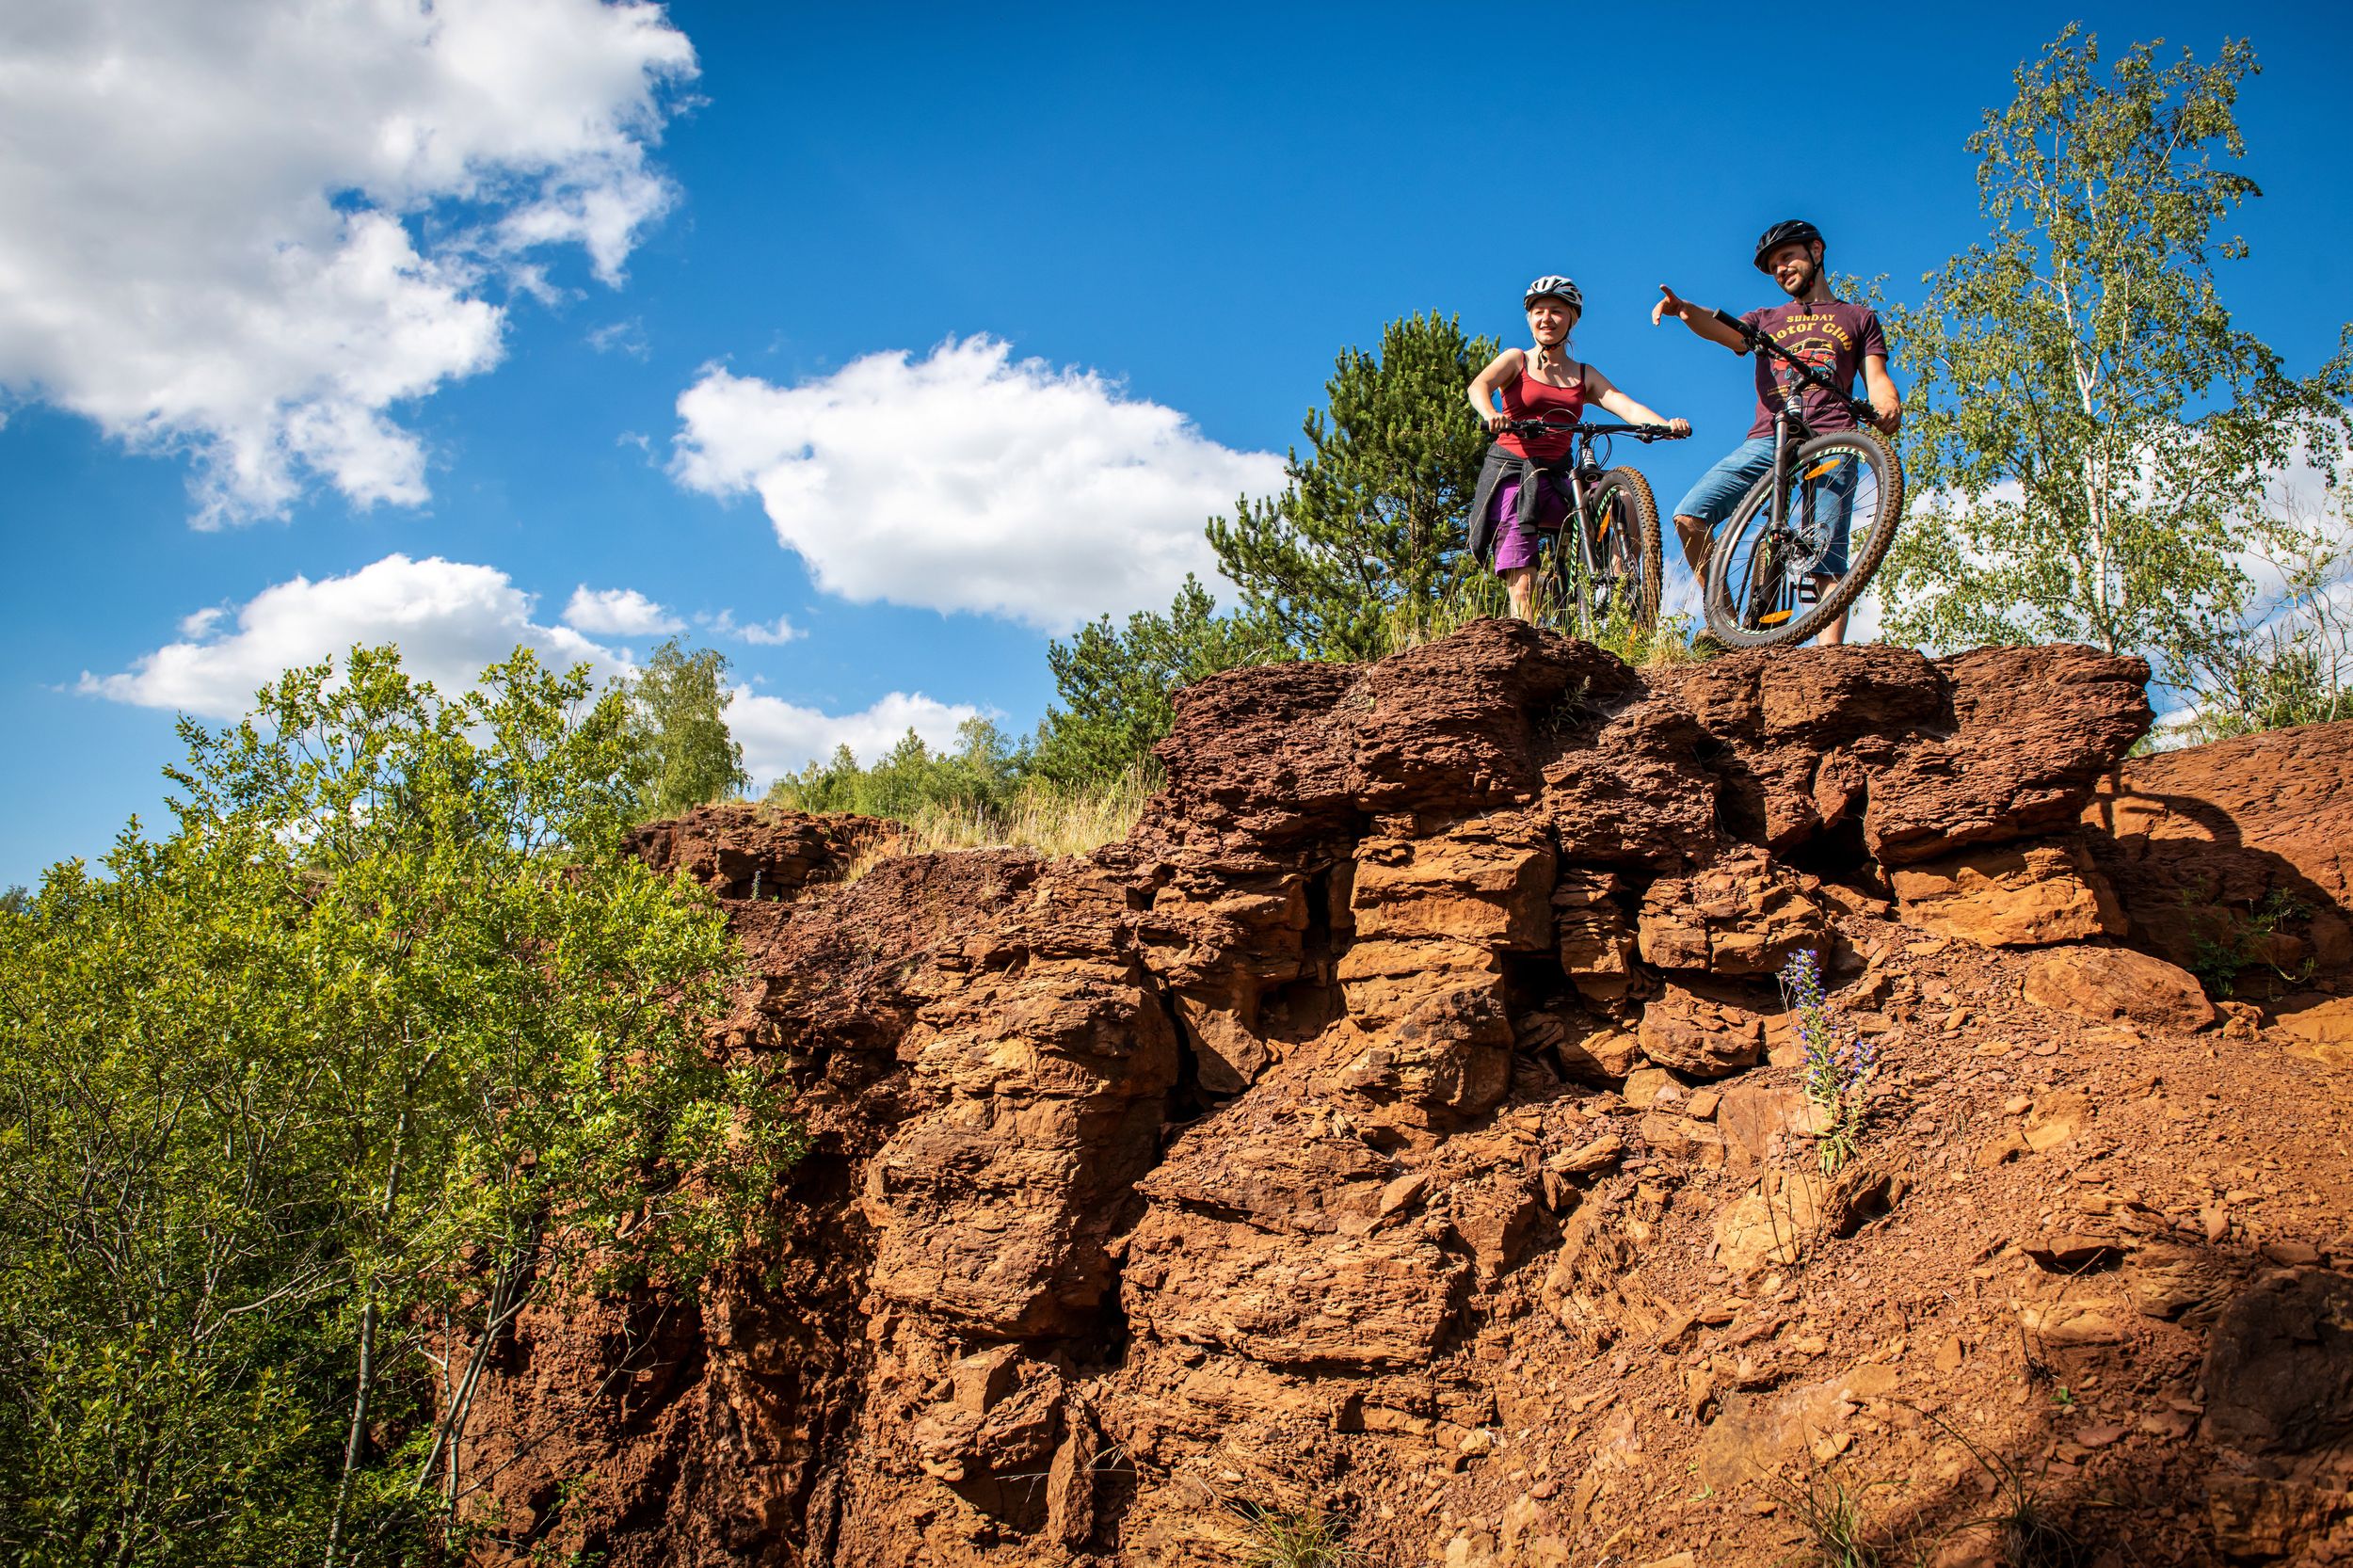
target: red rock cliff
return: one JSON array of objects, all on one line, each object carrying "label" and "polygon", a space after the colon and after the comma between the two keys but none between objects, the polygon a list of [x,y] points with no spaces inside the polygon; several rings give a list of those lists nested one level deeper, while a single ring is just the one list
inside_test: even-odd
[{"label": "red rock cliff", "polygon": [[[1755,1562],[1792,1550],[1792,1506],[1764,1477],[1815,1464],[1887,1481],[1884,1529],[1963,1562],[1986,1501],[1971,1449],[2033,1466],[2056,1520],[2128,1561],[2332,1549],[2353,1434],[2353,1289],[2344,1084],[2348,725],[2124,762],[2150,722],[2141,664],[2073,648],[1983,650],[1939,661],[1881,646],[1743,656],[1651,673],[1514,622],[1488,622],[1378,664],[1237,670],[1182,694],[1162,793],[1127,842],[1062,863],[1007,851],[882,858],[848,886],[829,883],[878,830],[852,823],[712,810],[648,833],[643,851],[722,893],[754,973],[721,1037],[793,1078],[819,1144],[775,1205],[779,1236],[699,1306],[655,1299],[569,1304],[529,1321],[476,1418],[504,1545],[594,1549],[623,1564],[1169,1564],[1242,1560],[1250,1507],[1326,1510],[1378,1563]],[[1826,1181],[1774,973],[1801,949],[1820,953],[1846,1016],[1881,1057],[1859,1158]],[[2127,943],[2185,962],[2243,959],[2241,997],[2217,1005],[2179,968]]]}]

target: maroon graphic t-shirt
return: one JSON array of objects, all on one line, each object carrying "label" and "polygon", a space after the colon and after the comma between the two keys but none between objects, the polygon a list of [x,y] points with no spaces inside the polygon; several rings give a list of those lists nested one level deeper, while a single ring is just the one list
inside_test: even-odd
[{"label": "maroon graphic t-shirt", "polygon": [[[1826,375],[1833,382],[1850,392],[1865,357],[1888,355],[1877,314],[1866,306],[1848,301],[1794,302],[1749,312],[1740,319],[1760,329],[1777,344]],[[1751,438],[1771,436],[1774,415],[1782,401],[1781,379],[1793,378],[1785,363],[1760,352],[1754,368],[1759,408]],[[1803,413],[1809,428],[1817,433],[1849,429],[1857,423],[1845,406],[1810,385],[1803,390]]]}]

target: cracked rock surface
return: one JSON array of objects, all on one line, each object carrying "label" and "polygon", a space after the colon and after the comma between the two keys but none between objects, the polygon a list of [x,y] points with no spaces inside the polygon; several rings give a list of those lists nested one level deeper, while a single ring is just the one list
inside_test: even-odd
[{"label": "cracked rock surface", "polygon": [[[589,1549],[614,1564],[1205,1564],[1241,1560],[1240,1504],[1326,1509],[1381,1562],[1760,1561],[1787,1555],[1783,1528],[1744,1492],[1764,1462],[1884,1463],[1920,1478],[1922,1518],[1984,1510],[1917,1400],[1952,1412],[1996,1388],[2003,1426],[1971,1432],[2119,1482],[2212,1473],[2212,1509],[2149,1505],[2143,1560],[2332,1539],[2345,1418],[2345,1152],[2249,1177],[2202,1096],[2227,1083],[2215,1046],[2275,1053],[2318,1118],[2344,1103],[2327,1061],[2278,1047],[2333,990],[2212,1006],[2188,974],[2168,842],[2189,839],[2248,906],[2291,886],[2256,942],[2301,943],[2308,987],[2340,984],[2346,883],[2328,842],[2353,730],[2232,744],[2301,781],[2265,797],[2242,765],[2124,757],[2150,724],[2143,664],[2078,648],[1985,649],[1940,660],[1880,646],[1744,655],[1650,671],[1516,622],[1490,621],[1376,664],[1238,669],[1180,694],[1161,792],[1125,841],[1058,862],[1010,850],[894,856],[887,824],[718,808],[641,832],[641,851],[724,901],[746,962],[712,1046],[791,1079],[815,1146],[773,1202],[774,1234],[697,1303],[644,1297],[554,1304],[534,1312],[479,1400],[490,1558]],[[1818,955],[1844,1027],[1879,1055],[1863,1155],[1829,1179],[1777,971],[1799,951]],[[2021,1357],[2089,1382],[2064,1431],[2011,1399]],[[2316,1325],[2292,1356],[2255,1344],[2276,1323]]]}]

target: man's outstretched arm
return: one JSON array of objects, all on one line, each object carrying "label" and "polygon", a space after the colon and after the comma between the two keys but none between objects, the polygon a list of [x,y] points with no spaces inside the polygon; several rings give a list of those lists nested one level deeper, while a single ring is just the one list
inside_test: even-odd
[{"label": "man's outstretched arm", "polygon": [[1696,335],[1739,353],[1747,353],[1747,343],[1739,332],[1722,323],[1710,309],[1681,298],[1669,285],[1660,284],[1662,299],[1654,306],[1653,320],[1655,326],[1670,315],[1678,318]]}]

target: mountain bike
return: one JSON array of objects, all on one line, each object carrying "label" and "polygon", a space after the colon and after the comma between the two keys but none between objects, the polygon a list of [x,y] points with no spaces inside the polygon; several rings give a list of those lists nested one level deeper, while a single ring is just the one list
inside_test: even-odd
[{"label": "mountain bike", "polygon": [[[1774,465],[1745,495],[1712,548],[1703,576],[1703,608],[1708,631],[1729,648],[1756,648],[1801,643],[1821,632],[1860,596],[1881,563],[1893,539],[1903,504],[1904,479],[1899,458],[1873,425],[1877,413],[1811,364],[1740,319],[1719,310],[1716,318],[1742,334],[1752,351],[1781,360],[1782,406],[1774,416]],[[1803,419],[1802,389],[1811,386],[1833,396],[1858,422],[1852,429],[1815,435]]]},{"label": "mountain bike", "polygon": [[1531,616],[1534,623],[1569,635],[1585,636],[1621,616],[1644,635],[1656,625],[1662,573],[1660,530],[1655,497],[1643,474],[1629,466],[1606,467],[1611,438],[1624,435],[1643,442],[1682,438],[1666,425],[1564,424],[1538,419],[1499,422],[1495,431],[1527,437],[1574,432],[1575,441],[1565,462],[1548,463],[1529,480],[1538,484],[1568,482],[1569,525],[1536,531],[1537,572]]}]

